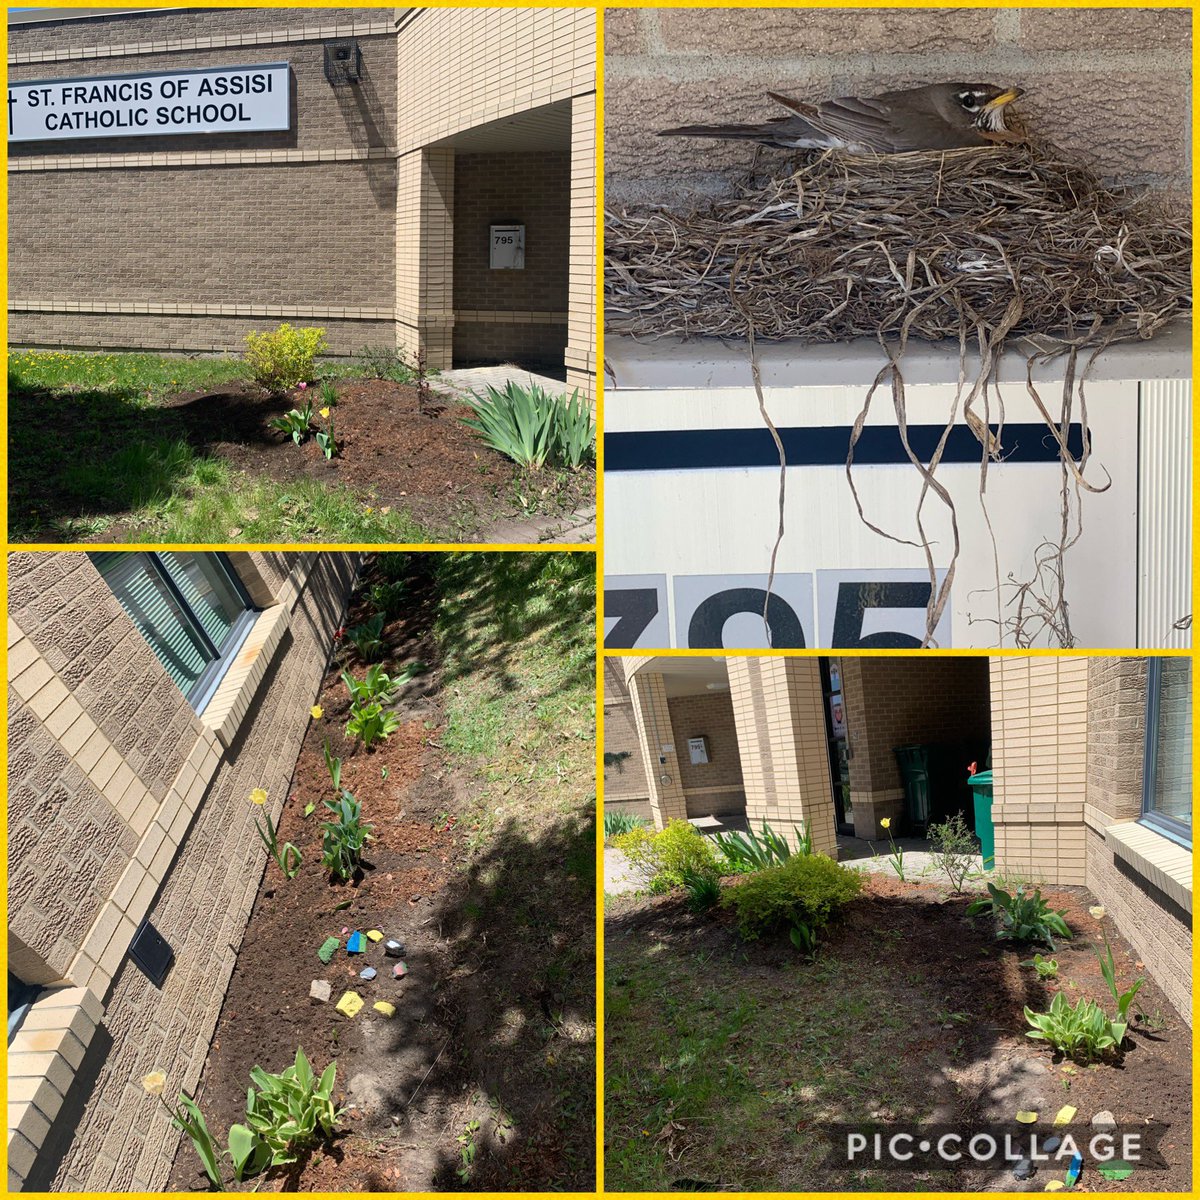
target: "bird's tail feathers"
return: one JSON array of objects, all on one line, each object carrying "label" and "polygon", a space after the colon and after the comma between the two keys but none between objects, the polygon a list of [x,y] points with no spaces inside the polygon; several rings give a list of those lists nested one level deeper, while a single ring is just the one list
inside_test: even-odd
[{"label": "bird's tail feathers", "polygon": [[699,125],[687,126],[659,131],[658,136],[699,137],[740,140],[755,140],[768,136],[773,132],[771,127],[766,125],[735,124],[709,126]]}]

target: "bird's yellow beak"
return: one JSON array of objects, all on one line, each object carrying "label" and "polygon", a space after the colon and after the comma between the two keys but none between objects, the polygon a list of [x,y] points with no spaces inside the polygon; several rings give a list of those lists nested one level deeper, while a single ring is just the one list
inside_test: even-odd
[{"label": "bird's yellow beak", "polygon": [[1024,93],[1024,89],[1017,87],[1013,87],[1002,93],[987,103],[984,107],[984,112],[990,112],[1003,107],[1014,101]]}]

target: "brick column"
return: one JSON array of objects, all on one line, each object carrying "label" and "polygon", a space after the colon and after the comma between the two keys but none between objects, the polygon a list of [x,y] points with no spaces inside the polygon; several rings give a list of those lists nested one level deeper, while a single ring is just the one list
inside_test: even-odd
[{"label": "brick column", "polygon": [[836,818],[831,787],[819,663],[815,658],[767,657],[730,657],[727,661],[746,799],[746,814],[751,826],[757,828],[764,821],[795,844],[794,826],[801,824],[812,834],[813,849],[836,858]]},{"label": "brick column", "polygon": [[[630,676],[628,684],[648,786],[650,804],[656,829],[663,829],[671,819],[687,819],[687,806],[681,778],[677,747],[675,747],[664,681],[661,674],[647,673]],[[666,762],[658,761],[661,755]]]},{"label": "brick column", "polygon": [[454,321],[453,276],[454,151],[450,149],[425,149],[403,156],[398,163],[396,229],[396,344],[411,357],[423,348],[429,369],[449,369],[452,365],[452,346]]},{"label": "brick column", "polygon": [[570,199],[571,209],[570,221],[568,342],[565,352],[568,389],[578,388],[594,398],[596,317],[595,304],[597,282],[596,233],[597,214],[596,199],[596,106],[594,93],[573,98],[571,102],[572,122]]},{"label": "brick column", "polygon": [[1021,875],[1035,882],[1058,884],[1086,883],[1084,810],[1088,752],[1088,659],[1081,657],[1060,658],[996,657],[990,660],[992,709],[994,794],[993,816],[996,832],[996,869],[1001,872]]}]

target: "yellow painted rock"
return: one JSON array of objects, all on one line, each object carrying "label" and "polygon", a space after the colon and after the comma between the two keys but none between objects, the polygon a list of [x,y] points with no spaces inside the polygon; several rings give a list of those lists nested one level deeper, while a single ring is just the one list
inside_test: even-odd
[{"label": "yellow painted rock", "polygon": [[366,935],[373,943],[382,940],[383,936],[382,932],[375,929],[367,931]]},{"label": "yellow painted rock", "polygon": [[1061,1180],[1050,1180],[1045,1185],[1044,1190],[1049,1191],[1054,1191],[1061,1190],[1064,1186]]},{"label": "yellow painted rock", "polygon": [[1037,1121],[1038,1115],[1036,1111],[1018,1111],[1016,1114],[1016,1120],[1021,1123],[1031,1124]]},{"label": "yellow painted rock", "polygon": [[1067,1105],[1061,1108],[1054,1118],[1054,1125],[1068,1125],[1077,1113],[1077,1108],[1073,1106]]},{"label": "yellow painted rock", "polygon": [[337,1011],[341,1012],[349,1018],[354,1018],[363,1007],[364,1001],[355,991],[347,991],[341,998],[336,1006]]},{"label": "yellow painted rock", "polygon": [[374,1010],[381,1013],[386,1017],[390,1018],[394,1016],[396,1011],[395,1006],[385,1001],[378,1001],[373,1006]]}]

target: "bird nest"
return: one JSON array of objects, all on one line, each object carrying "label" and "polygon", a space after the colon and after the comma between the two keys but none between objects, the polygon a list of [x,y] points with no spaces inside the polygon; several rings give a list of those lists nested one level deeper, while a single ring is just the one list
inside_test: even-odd
[{"label": "bird nest", "polygon": [[1152,199],[1107,188],[1086,168],[1066,162],[1050,149],[1021,146],[859,157],[832,151],[813,157],[788,177],[744,181],[739,194],[688,214],[646,209],[607,213],[605,320],[608,331],[639,336],[734,336],[828,342],[901,333],[931,340],[969,336],[980,329],[1080,346],[1153,335],[1190,306],[1190,238],[1187,223],[1164,214]]},{"label": "bird nest", "polygon": [[[931,583],[923,645],[930,645],[951,589],[961,548],[955,502],[937,474],[948,436],[960,418],[980,441],[979,500],[992,533],[986,502],[988,463],[1004,459],[1004,402],[997,383],[1000,359],[1010,341],[1023,341],[1026,358],[1066,356],[1057,413],[1044,403],[1028,371],[1027,390],[1059,449],[1061,484],[1055,534],[1037,547],[1030,566],[1002,574],[993,532],[995,616],[977,618],[995,626],[999,644],[1074,646],[1065,580],[1067,555],[1082,534],[1082,493],[1107,490],[1089,469],[1085,384],[1093,358],[1114,341],[1151,337],[1191,308],[1191,244],[1187,222],[1164,211],[1152,197],[1114,190],[1049,147],[1025,145],[863,157],[830,151],[811,157],[788,177],[744,180],[738,195],[689,213],[650,209],[607,214],[605,320],[608,331],[638,336],[737,337],[747,340],[759,410],[780,454],[779,523],[768,574],[768,602],[784,528],[786,465],[782,443],[767,410],[754,348],[758,340],[788,338],[821,343],[868,337],[880,340],[888,360],[865,397],[847,446],[846,476],[859,516],[876,534],[922,550]],[[904,449],[923,480],[915,515],[915,540],[877,523],[864,509],[854,478],[854,453],[874,397],[880,388],[890,395]],[[922,462],[909,444],[902,363],[908,337],[957,342],[960,360],[959,384],[934,455]],[[948,511],[952,534],[941,580],[923,511],[930,498]],[[1070,453],[1065,435],[1077,410],[1085,432],[1082,454]],[[966,369],[968,347],[980,354],[973,376]]]}]

